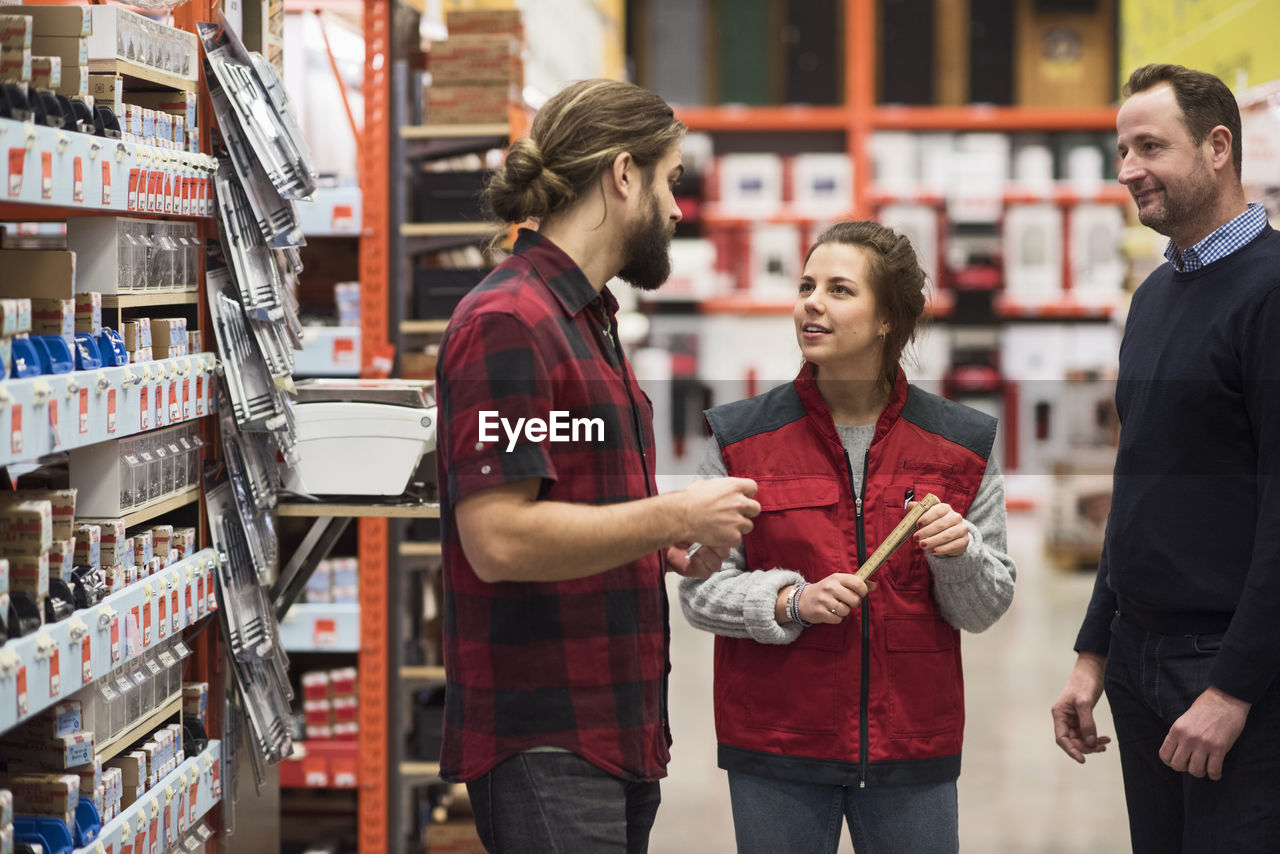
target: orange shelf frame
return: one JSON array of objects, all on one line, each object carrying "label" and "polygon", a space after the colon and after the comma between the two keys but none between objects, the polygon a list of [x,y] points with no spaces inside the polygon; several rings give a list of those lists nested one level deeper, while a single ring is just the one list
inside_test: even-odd
[{"label": "orange shelf frame", "polygon": [[853,112],[845,107],[786,106],[752,107],[730,105],[714,107],[680,107],[675,110],[676,118],[683,122],[693,131],[740,131],[757,132],[780,131],[846,131],[852,122]]},{"label": "orange shelf frame", "polygon": [[976,105],[952,107],[939,106],[911,107],[890,105],[875,107],[872,117],[873,126],[881,130],[999,131],[1114,131],[1117,108],[1111,105],[1091,108],[1050,108]]},{"label": "orange shelf frame", "polygon": [[[362,362],[367,372],[389,343],[391,212],[389,208],[391,120],[391,4],[381,0],[363,0],[363,29],[366,47],[363,83],[364,119],[359,177],[363,200],[359,263],[361,290]],[[358,749],[358,851],[362,854],[382,854],[390,849],[389,809],[391,770],[389,764],[389,671],[386,620],[388,612],[388,521],[384,518],[361,518],[358,522],[359,601],[361,610],[360,647],[357,660],[358,690],[360,698]]]}]

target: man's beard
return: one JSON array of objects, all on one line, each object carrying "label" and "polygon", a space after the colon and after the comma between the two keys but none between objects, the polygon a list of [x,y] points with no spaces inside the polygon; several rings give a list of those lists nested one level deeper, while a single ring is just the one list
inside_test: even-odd
[{"label": "man's beard", "polygon": [[1193,172],[1179,182],[1175,189],[1164,183],[1164,198],[1161,204],[1148,211],[1139,211],[1139,220],[1148,227],[1165,236],[1170,236],[1170,231],[1195,222],[1213,209],[1213,203],[1216,191],[1209,168],[1202,159],[1197,159]]},{"label": "man's beard", "polygon": [[627,262],[616,276],[640,290],[651,291],[658,289],[670,277],[671,265],[669,252],[671,236],[666,220],[659,213],[656,196],[651,195],[651,215],[627,237]]}]

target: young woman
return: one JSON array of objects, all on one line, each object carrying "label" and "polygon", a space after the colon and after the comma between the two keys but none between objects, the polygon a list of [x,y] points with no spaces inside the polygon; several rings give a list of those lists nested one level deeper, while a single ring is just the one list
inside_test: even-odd
[{"label": "young woman", "polygon": [[[957,789],[964,715],[959,630],[983,631],[1002,615],[1012,600],[1015,569],[1006,551],[1003,482],[991,452],[997,422],[985,414],[910,386],[898,362],[924,311],[924,276],[908,239],[874,222],[845,222],[823,232],[807,256],[792,317],[805,364],[796,379],[763,395],[707,410],[713,438],[699,474],[754,478],[761,510],[753,529],[711,578],[681,580],[681,603],[687,620],[716,637],[714,695],[720,767],[727,769],[739,852],[836,852],[844,819],[859,852],[958,852]],[[942,501],[922,516],[915,533],[867,584],[853,574],[911,507],[930,492]]]}]

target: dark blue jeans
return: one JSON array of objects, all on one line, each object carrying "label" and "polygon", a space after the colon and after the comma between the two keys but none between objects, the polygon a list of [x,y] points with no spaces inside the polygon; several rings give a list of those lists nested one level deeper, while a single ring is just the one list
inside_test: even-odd
[{"label": "dark blue jeans", "polygon": [[1160,760],[1158,752],[1170,728],[1208,686],[1208,676],[1222,640],[1222,633],[1178,636],[1149,633],[1121,615],[1112,624],[1111,644],[1105,670],[1105,690],[1115,724],[1121,759],[1133,854],[1243,854],[1280,851],[1280,685],[1273,683],[1263,697],[1252,707],[1241,735],[1225,759],[1221,781],[1173,771]]},{"label": "dark blue jeans", "polygon": [[857,788],[776,780],[739,772],[728,772],[738,854],[836,854],[844,824],[847,820],[855,850],[860,854],[956,854],[959,849],[956,781],[919,785]]},{"label": "dark blue jeans", "polygon": [[660,800],[659,783],[633,783],[612,776],[574,753],[523,753],[502,762],[487,775],[467,784],[480,840],[490,854],[645,854]]}]

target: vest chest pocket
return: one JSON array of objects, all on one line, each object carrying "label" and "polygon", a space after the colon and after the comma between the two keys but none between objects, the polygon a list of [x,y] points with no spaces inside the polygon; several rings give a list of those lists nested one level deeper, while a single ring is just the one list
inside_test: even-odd
[{"label": "vest chest pocket", "polygon": [[[874,536],[884,538],[907,514],[906,501],[919,500],[931,493],[937,496],[942,502],[954,504],[959,500],[956,489],[937,479],[910,479],[884,486],[880,494],[881,511],[880,516],[881,529]],[[877,580],[886,581],[897,590],[927,589],[931,579],[927,561],[923,552],[915,542],[913,532],[912,537],[899,548],[878,574]],[[878,539],[868,543],[868,553],[880,544]]]}]

